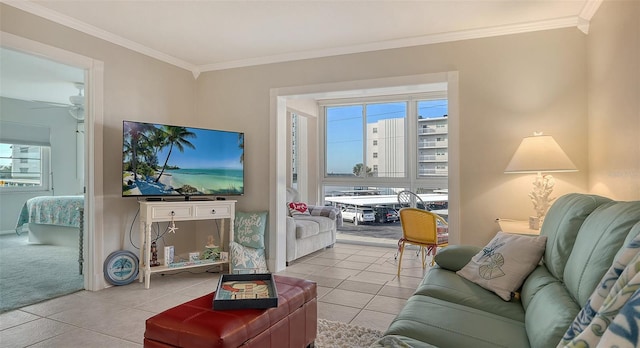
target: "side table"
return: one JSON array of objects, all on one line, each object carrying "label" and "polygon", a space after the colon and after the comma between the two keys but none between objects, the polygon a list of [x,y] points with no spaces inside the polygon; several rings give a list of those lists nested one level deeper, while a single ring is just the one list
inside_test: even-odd
[{"label": "side table", "polygon": [[539,235],[541,230],[534,230],[529,228],[529,221],[497,218],[495,223],[498,223],[499,227],[502,232],[519,234],[532,235]]}]

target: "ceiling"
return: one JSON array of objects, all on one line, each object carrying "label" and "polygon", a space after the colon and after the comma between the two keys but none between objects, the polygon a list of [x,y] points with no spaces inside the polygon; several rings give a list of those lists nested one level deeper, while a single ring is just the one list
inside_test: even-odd
[{"label": "ceiling", "polygon": [[6,1],[9,5],[189,70],[197,77],[200,72],[246,66],[434,43],[566,27],[577,27],[587,33],[589,21],[603,0],[473,0],[363,1],[354,0],[238,1],[190,0],[144,1],[111,0],[73,1],[59,0],[55,1]]},{"label": "ceiling", "polygon": [[84,69],[73,67],[43,58],[0,47],[0,96],[15,99],[38,102],[54,103],[62,105],[71,106],[70,96],[75,96],[79,94],[78,83],[84,83]]}]

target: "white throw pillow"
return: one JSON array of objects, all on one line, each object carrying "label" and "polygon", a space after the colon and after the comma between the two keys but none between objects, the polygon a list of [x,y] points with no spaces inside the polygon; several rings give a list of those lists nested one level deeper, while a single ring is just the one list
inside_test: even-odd
[{"label": "white throw pillow", "polygon": [[522,284],[525,279],[535,268],[542,258],[546,244],[547,236],[539,236],[521,235],[498,232],[496,236],[460,270],[456,272],[460,276],[494,292],[506,301],[510,301],[514,293]]}]

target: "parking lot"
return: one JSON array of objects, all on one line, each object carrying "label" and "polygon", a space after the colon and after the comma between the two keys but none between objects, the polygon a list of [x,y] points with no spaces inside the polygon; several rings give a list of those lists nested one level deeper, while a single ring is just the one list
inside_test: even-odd
[{"label": "parking lot", "polygon": [[401,226],[399,221],[395,222],[380,223],[376,222],[356,225],[350,222],[344,221],[343,226],[338,228],[338,233],[342,233],[351,235],[369,237],[395,239],[396,240],[402,237],[402,233]]}]

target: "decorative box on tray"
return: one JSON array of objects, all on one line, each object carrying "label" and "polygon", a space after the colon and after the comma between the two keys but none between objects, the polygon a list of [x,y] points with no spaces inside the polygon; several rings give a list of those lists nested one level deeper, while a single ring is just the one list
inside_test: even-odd
[{"label": "decorative box on tray", "polygon": [[242,309],[264,309],[278,306],[278,296],[273,275],[269,273],[263,273],[261,274],[223,274],[220,279],[216,291],[213,302],[213,310]]}]

